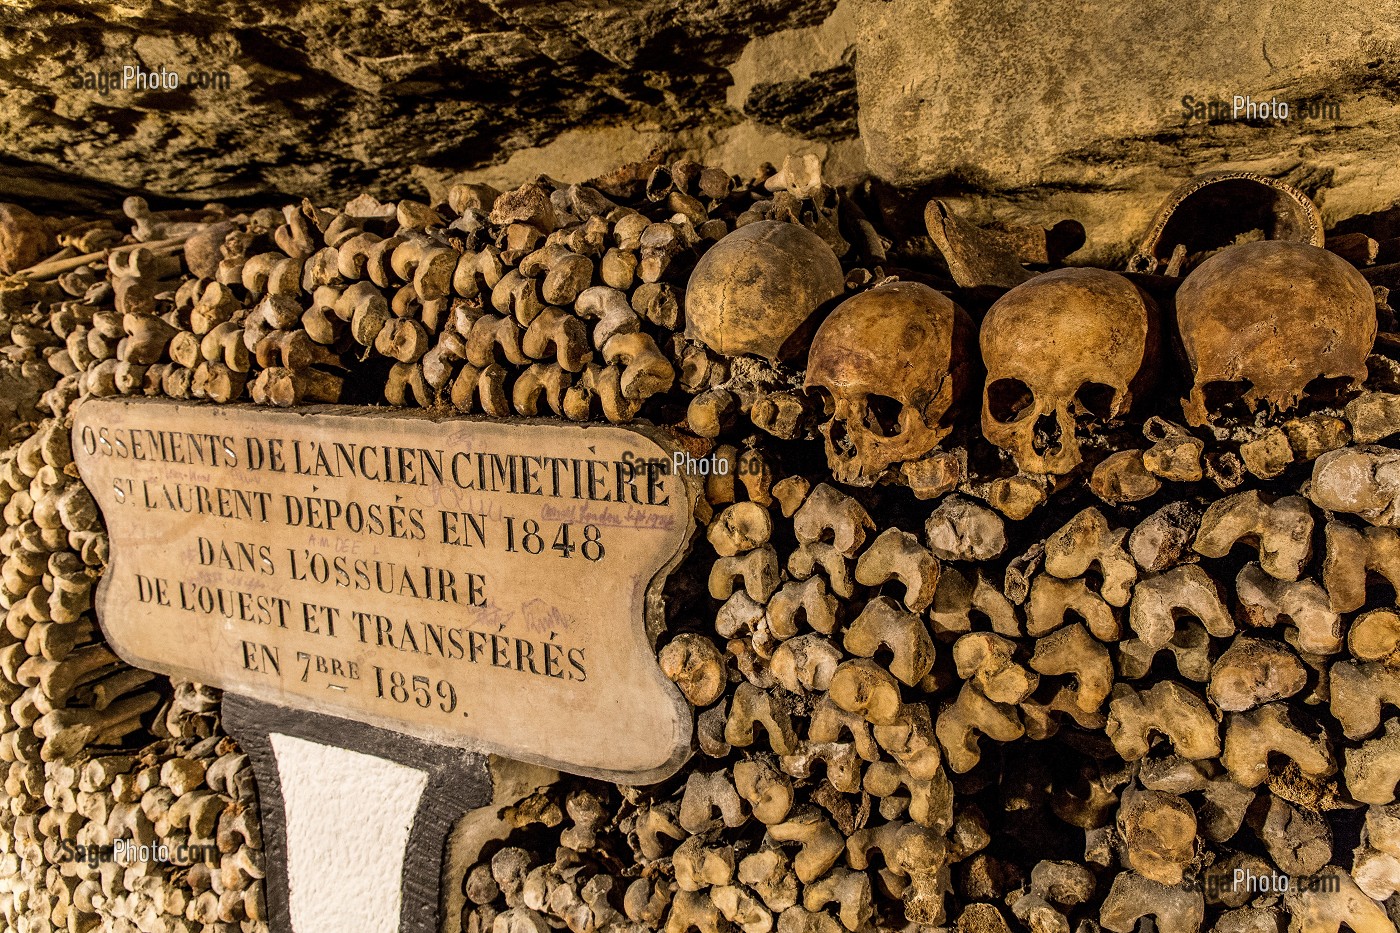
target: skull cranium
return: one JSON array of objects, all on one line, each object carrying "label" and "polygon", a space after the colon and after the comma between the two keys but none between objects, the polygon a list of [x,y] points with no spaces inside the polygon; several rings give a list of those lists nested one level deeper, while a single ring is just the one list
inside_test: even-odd
[{"label": "skull cranium", "polygon": [[1156,310],[1151,300],[1126,278],[1101,269],[1071,268],[1045,273],[1008,291],[992,306],[982,323],[979,340],[987,372],[982,411],[982,430],[988,440],[1011,453],[1020,471],[1028,473],[1065,474],[1083,461],[1078,433],[1082,422],[1102,423],[1126,413],[1150,372],[1156,349]]},{"label": "skull cranium", "polygon": [[1370,285],[1350,263],[1325,249],[1292,241],[1264,241],[1231,246],[1208,258],[1187,277],[1176,294],[1177,323],[1194,384],[1182,404],[1187,422],[1197,426],[1217,420],[1222,407],[1237,399],[1253,412],[1264,406],[1277,413],[1294,408],[1307,393],[1309,384],[1317,379],[1342,379],[1355,386],[1367,376],[1366,360],[1377,335],[1376,302]]},{"label": "skull cranium", "polygon": [[725,356],[750,354],[774,361],[790,358],[799,350],[804,336],[812,332],[802,327],[822,305],[840,296],[844,290],[844,273],[830,246],[811,230],[794,223],[764,220],[747,224],[726,235],[700,258],[687,284],[685,308],[686,336]]},{"label": "skull cranium", "polygon": [[890,466],[919,459],[931,451],[952,428],[945,421],[962,392],[975,365],[972,349],[973,323],[964,310],[947,297],[924,284],[892,281],[851,297],[838,306],[817,330],[809,354],[806,387],[824,389],[834,404],[834,416],[822,426],[829,466],[839,482],[860,486],[872,486]]}]

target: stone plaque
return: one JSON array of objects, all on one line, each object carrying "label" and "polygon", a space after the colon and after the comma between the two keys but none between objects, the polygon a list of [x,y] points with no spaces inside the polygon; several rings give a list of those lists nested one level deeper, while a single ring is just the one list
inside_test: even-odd
[{"label": "stone plaque", "polygon": [[78,469],[102,508],[112,555],[98,593],[97,617],[115,651],[131,664],[262,700],[387,728],[445,745],[488,751],[605,779],[645,784],[671,775],[690,753],[690,708],[657,666],[650,635],[660,625],[660,588],[687,548],[698,489],[670,468],[672,449],[659,431],[609,426],[439,418],[396,410],[339,407],[284,411],[246,406],[203,406],[155,400],[93,399],[78,407],[72,440]]}]

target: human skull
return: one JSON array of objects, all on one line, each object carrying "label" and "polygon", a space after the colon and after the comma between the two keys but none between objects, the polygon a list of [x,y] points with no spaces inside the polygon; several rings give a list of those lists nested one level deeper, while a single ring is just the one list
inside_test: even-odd
[{"label": "human skull", "polygon": [[1071,471],[1083,460],[1078,433],[1090,424],[1100,424],[1126,413],[1151,372],[1156,350],[1156,309],[1151,300],[1128,279],[1111,272],[1090,268],[1068,268],[1045,273],[1008,291],[991,307],[981,325],[980,345],[987,371],[982,412],[982,431],[988,440],[1011,453],[1021,472],[1060,475]]},{"label": "human skull", "polygon": [[1365,278],[1347,261],[1324,249],[1296,242],[1266,241],[1231,246],[1208,258],[1185,279],[1176,294],[1177,324],[1193,381],[1189,397],[1181,401],[1187,421],[1196,426],[1216,422],[1224,405],[1240,400],[1252,413],[1264,405],[1274,414],[1296,407],[1315,378],[1338,379],[1353,387],[1367,378],[1366,361],[1378,333],[1375,297]]},{"label": "human skull", "polygon": [[837,481],[856,486],[872,486],[890,466],[923,458],[952,428],[944,422],[967,384],[974,362],[972,341],[973,323],[964,310],[940,292],[916,282],[890,282],[856,295],[841,303],[817,330],[809,354],[805,386],[826,391],[834,405],[834,416],[821,427],[829,464]]},{"label": "human skull", "polygon": [[793,338],[818,308],[844,292],[844,274],[832,248],[815,233],[798,224],[767,220],[748,223],[720,239],[697,263],[687,284],[685,304],[686,336],[725,356],[751,354],[775,361],[793,356],[801,347],[801,340]]}]

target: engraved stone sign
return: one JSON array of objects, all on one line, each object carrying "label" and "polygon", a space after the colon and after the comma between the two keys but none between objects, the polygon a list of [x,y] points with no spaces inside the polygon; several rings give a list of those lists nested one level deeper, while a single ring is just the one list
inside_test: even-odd
[{"label": "engraved stone sign", "polygon": [[633,427],[477,420],[362,408],[281,411],[247,406],[201,406],[154,400],[91,399],[79,407],[72,436],[77,465],[106,519],[112,556],[98,595],[98,620],[116,652],[135,665],[275,704],[363,722],[445,745],[494,752],[591,776],[645,784],[672,774],[690,753],[690,708],[657,666],[649,632],[660,624],[660,586],[683,555],[691,533],[696,489],[670,469],[672,449],[661,433]]}]

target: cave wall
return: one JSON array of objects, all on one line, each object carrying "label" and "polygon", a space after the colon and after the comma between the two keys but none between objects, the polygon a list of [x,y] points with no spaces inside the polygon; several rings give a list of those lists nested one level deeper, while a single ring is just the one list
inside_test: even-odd
[{"label": "cave wall", "polygon": [[[756,36],[820,24],[832,10],[831,0],[705,4],[474,2],[440,4],[409,0],[376,4],[177,3],[36,4],[0,13],[0,86],[5,92],[0,128],[6,164],[0,190],[12,198],[40,194],[80,202],[105,200],[114,189],[195,202],[290,194],[326,200],[359,186],[386,192],[422,189],[448,173],[489,168],[551,143],[557,156],[523,170],[561,169],[577,162],[564,135],[576,130],[605,131],[588,142],[616,163],[619,149],[646,148],[675,134],[693,148],[731,147],[778,155],[791,149],[779,140],[795,132],[822,139],[854,135],[854,75],[850,60],[835,62],[821,80],[840,89],[837,97],[824,101],[822,119],[784,105],[767,86],[753,88],[754,116],[769,123],[747,127],[749,115],[727,103],[728,66]],[[228,75],[228,88],[196,86],[144,91],[104,88],[100,77],[127,66]],[[778,97],[804,94],[803,75],[786,77]],[[99,76],[92,87],[74,87],[76,77]]]},{"label": "cave wall", "polygon": [[[368,5],[174,2],[15,4],[0,14],[0,198],[94,207],[131,193],[195,203],[308,196],[326,204],[363,189],[382,197],[443,197],[452,182],[483,181],[504,189],[541,173],[579,182],[660,146],[746,176],[791,154],[816,154],[836,184],[872,174],[901,190],[923,186],[979,220],[1050,223],[1070,215],[1086,224],[1090,240],[1077,261],[1116,261],[1125,256],[1167,191],[1196,172],[1229,166],[1281,177],[1320,199],[1328,224],[1381,209],[1400,196],[1397,165],[1400,3],[1249,2],[1226,9],[1203,2],[1033,4],[995,13],[967,0],[858,0],[706,4],[589,2],[561,5],[512,0],[434,4],[411,0]],[[1228,103],[1234,94],[1294,103],[1288,121],[1185,120],[1182,97]],[[187,80],[175,90],[127,91],[101,87],[101,77],[127,65],[175,71]],[[192,73],[227,74],[228,87],[198,87]],[[1320,116],[1299,115],[1298,104],[1336,104]]]}]

